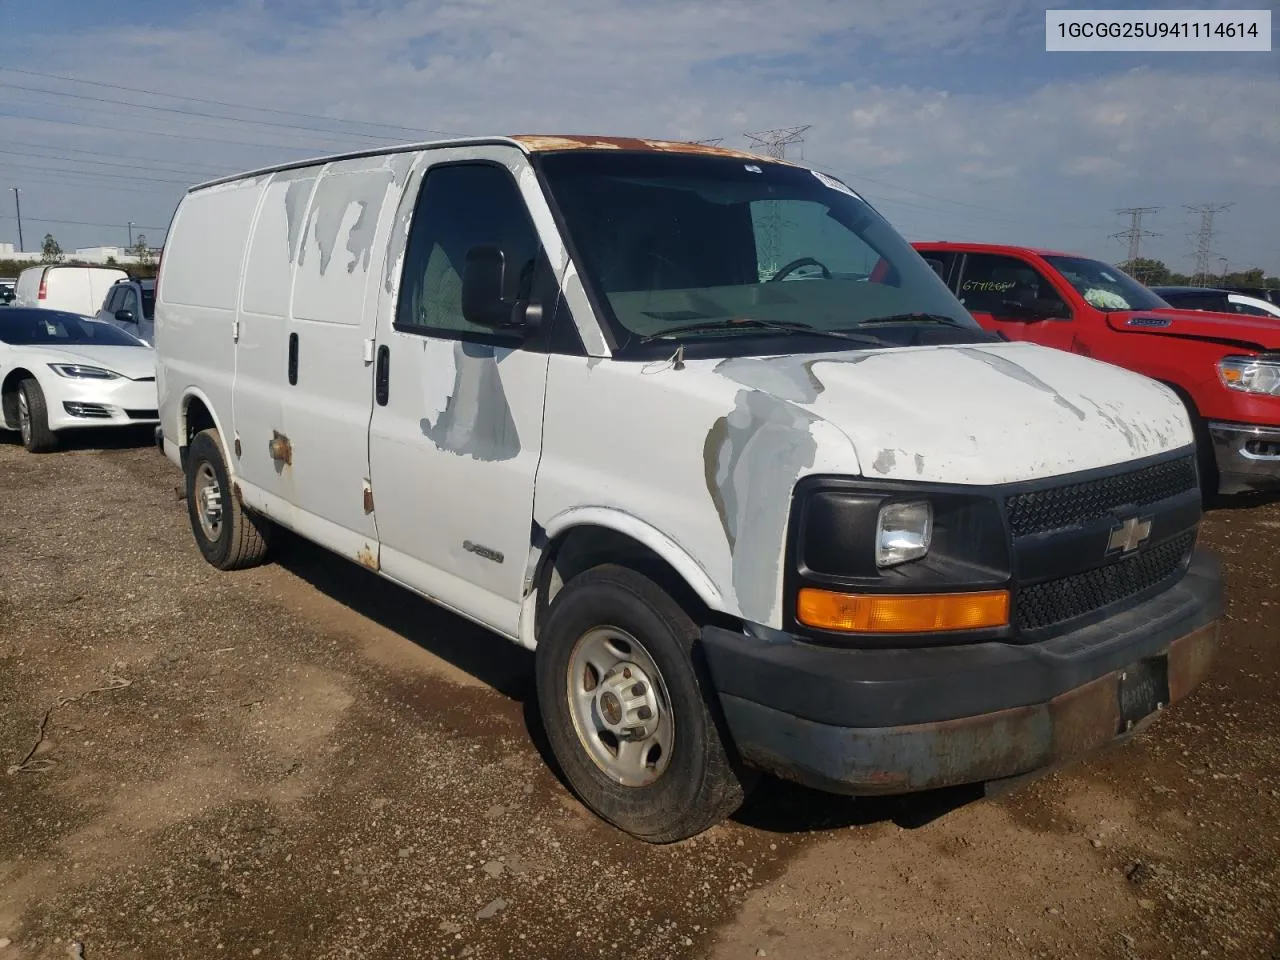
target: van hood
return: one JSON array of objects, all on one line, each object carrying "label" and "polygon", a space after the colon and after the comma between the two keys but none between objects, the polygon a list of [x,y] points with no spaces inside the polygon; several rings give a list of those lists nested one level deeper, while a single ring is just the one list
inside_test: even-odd
[{"label": "van hood", "polygon": [[149,379],[156,377],[156,355],[153,349],[143,346],[129,346],[76,344],[65,347],[52,347],[45,345],[22,348],[24,354],[45,363],[77,363],[102,367],[132,380]]},{"label": "van hood", "polygon": [[[1187,412],[1173,390],[1145,377],[1086,357],[1026,343],[999,343],[688,362],[687,368],[704,367],[713,376],[739,384],[738,405],[750,406],[743,392],[760,393],[806,411],[808,420],[823,420],[843,433],[851,444],[858,463],[843,465],[851,472],[874,478],[957,484],[1001,484],[1109,466],[1188,446],[1194,440]],[[825,456],[825,469],[836,465]]]},{"label": "van hood", "polygon": [[1162,308],[1148,311],[1120,311],[1106,313],[1106,321],[1110,328],[1122,333],[1150,334],[1237,344],[1243,347],[1261,350],[1280,350],[1280,318],[1269,318],[1203,311],[1181,310],[1174,308]]}]

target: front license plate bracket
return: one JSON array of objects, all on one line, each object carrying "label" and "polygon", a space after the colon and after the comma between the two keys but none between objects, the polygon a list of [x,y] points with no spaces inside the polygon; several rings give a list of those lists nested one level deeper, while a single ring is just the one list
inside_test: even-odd
[{"label": "front license plate bracket", "polygon": [[1170,701],[1168,678],[1168,660],[1166,654],[1142,660],[1130,665],[1121,671],[1118,684],[1118,700],[1121,732],[1126,731],[1153,713],[1165,707]]}]

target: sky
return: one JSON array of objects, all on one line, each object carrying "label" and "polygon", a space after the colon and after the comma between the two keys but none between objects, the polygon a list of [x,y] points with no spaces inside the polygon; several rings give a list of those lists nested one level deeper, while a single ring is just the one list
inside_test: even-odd
[{"label": "sky", "polygon": [[[1045,52],[1045,7],[1012,0],[713,0],[201,0],[44,0],[39,4],[0,0],[0,187],[20,187],[25,247],[34,250],[48,231],[66,248],[127,244],[130,228],[157,246],[185,187],[205,179],[288,160],[451,135],[510,133],[589,133],[747,143],[744,133],[808,123],[803,140],[788,153],[846,180],[912,240],[972,240],[1052,247],[1119,262],[1127,245],[1110,237],[1130,224],[1116,209],[1150,205],[1142,251],[1184,272],[1192,268],[1199,204],[1230,204],[1214,220],[1212,270],[1258,266],[1280,276],[1280,42],[1280,16],[1274,16],[1272,53],[1110,54]],[[0,192],[0,242],[17,240],[14,196]],[[1161,8],[1238,8],[1249,4],[1163,1]],[[1112,0],[1056,8],[1141,8]]]}]

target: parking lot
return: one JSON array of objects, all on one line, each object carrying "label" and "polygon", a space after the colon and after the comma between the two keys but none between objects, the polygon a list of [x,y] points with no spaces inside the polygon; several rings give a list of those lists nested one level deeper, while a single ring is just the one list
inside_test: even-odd
[{"label": "parking lot", "polygon": [[1202,536],[1225,556],[1229,602],[1218,663],[1207,684],[1129,745],[989,800],[967,792],[871,802],[834,798],[767,781],[733,821],[673,847],[646,846],[605,826],[574,801],[547,765],[531,699],[532,656],[314,547],[287,540],[273,566],[221,575],[198,556],[176,488],[181,474],[141,437],[32,457],[7,436],[0,444],[0,958],[364,957],[785,957],[1280,957],[1280,635],[1280,504],[1233,504],[1210,512]]}]

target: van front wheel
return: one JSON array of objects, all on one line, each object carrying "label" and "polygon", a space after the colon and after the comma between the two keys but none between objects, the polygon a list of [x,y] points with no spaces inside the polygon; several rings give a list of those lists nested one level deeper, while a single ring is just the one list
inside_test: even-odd
[{"label": "van front wheel", "polygon": [[553,602],[536,650],[536,679],[540,712],[552,751],[574,793],[596,814],[633,836],[656,844],[692,837],[734,812],[745,799],[744,779],[718,730],[713,692],[693,659],[698,628],[683,609],[651,580],[628,568],[607,564],[582,573],[563,588]]},{"label": "van front wheel", "polygon": [[209,563],[222,570],[244,569],[261,563],[267,552],[267,521],[246,511],[234,495],[216,431],[207,429],[196,435],[189,448],[186,469],[186,499],[191,527],[199,549]]}]

